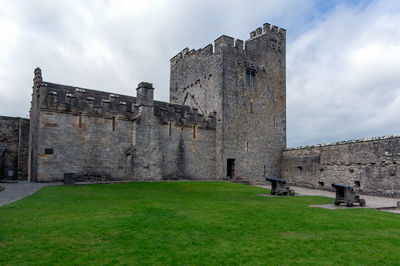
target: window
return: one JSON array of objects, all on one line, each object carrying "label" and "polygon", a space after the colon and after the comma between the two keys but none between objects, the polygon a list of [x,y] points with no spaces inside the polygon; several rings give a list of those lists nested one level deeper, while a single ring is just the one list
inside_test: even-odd
[{"label": "window", "polygon": [[192,130],[193,138],[194,139],[196,139],[197,135],[197,130],[196,126],[193,126],[192,128],[193,132]]},{"label": "window", "polygon": [[116,125],[116,117],[114,116],[112,116],[112,131],[115,131]]},{"label": "window", "polygon": [[250,113],[253,113],[253,104],[254,103],[250,102]]},{"label": "window", "polygon": [[169,131],[168,135],[171,136],[172,136],[172,123],[169,123]]},{"label": "window", "polygon": [[246,142],[246,151],[249,151],[249,144],[250,143]]},{"label": "window", "polygon": [[78,121],[79,125],[79,128],[82,128],[82,112],[78,112],[79,122]]},{"label": "window", "polygon": [[255,88],[255,79],[256,71],[253,69],[247,68],[246,71],[245,86],[248,88]]},{"label": "window", "polygon": [[45,148],[44,150],[44,154],[49,155],[54,154],[54,152],[52,148]]}]

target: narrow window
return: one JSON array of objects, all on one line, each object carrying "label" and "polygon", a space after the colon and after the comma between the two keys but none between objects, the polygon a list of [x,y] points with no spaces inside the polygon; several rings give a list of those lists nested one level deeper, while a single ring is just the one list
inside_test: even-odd
[{"label": "narrow window", "polygon": [[360,181],[354,181],[355,187],[360,187]]},{"label": "narrow window", "polygon": [[251,101],[250,106],[250,113],[253,113],[253,103]]},{"label": "narrow window", "polygon": [[250,143],[246,142],[246,151],[249,151],[249,144]]},{"label": "narrow window", "polygon": [[245,82],[245,86],[248,88],[255,88],[255,82],[256,70],[248,68],[246,70]]},{"label": "narrow window", "polygon": [[192,133],[193,135],[193,139],[196,139],[197,135],[197,130],[196,126],[194,126],[192,127],[193,131]]},{"label": "narrow window", "polygon": [[319,186],[324,187],[324,182],[320,181],[318,182]]},{"label": "narrow window", "polygon": [[169,123],[169,134],[168,132],[169,136],[172,136],[172,123]]},{"label": "narrow window", "polygon": [[82,128],[82,112],[78,112],[78,116],[80,118],[78,118],[79,120],[78,125],[79,123],[79,128]]},{"label": "narrow window", "polygon": [[112,116],[112,131],[115,131],[116,125],[116,117],[114,116]]},{"label": "narrow window", "polygon": [[44,150],[44,154],[49,155],[54,154],[54,152],[52,148],[45,148]]}]

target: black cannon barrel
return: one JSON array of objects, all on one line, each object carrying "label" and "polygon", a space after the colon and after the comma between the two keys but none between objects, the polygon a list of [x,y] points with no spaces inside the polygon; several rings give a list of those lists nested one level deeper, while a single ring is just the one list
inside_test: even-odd
[{"label": "black cannon barrel", "polygon": [[272,182],[278,182],[284,184],[286,184],[286,180],[285,179],[277,178],[266,178],[267,181]]},{"label": "black cannon barrel", "polygon": [[354,187],[350,186],[341,184],[337,184],[333,183],[332,186],[333,188],[338,189],[351,189]]}]

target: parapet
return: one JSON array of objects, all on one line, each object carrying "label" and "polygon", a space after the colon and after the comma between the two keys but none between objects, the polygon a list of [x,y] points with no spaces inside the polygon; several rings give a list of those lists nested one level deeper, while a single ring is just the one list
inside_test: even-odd
[{"label": "parapet", "polygon": [[194,49],[190,50],[187,48],[184,49],[172,58],[170,60],[171,65],[175,64],[183,59],[188,58],[200,57],[204,57],[212,55],[214,49],[212,44],[208,44],[208,45],[201,49],[196,50]]},{"label": "parapet", "polygon": [[[222,35],[214,41],[214,45],[210,44],[201,49],[195,50],[196,49],[189,50],[189,48],[185,48],[180,52],[170,59],[171,66],[172,66],[183,60],[195,60],[201,57],[211,56],[214,54],[226,49],[237,49],[234,51],[243,51],[245,47],[243,40],[237,39],[235,40],[233,37]],[[255,39],[262,36],[269,36],[271,41],[281,43],[285,42],[286,38],[286,30],[270,24],[266,22],[263,27],[259,27],[255,30],[250,33],[250,39],[245,41],[247,42]]]},{"label": "parapet", "polygon": [[276,26],[272,25],[268,23],[263,24],[263,28],[260,27],[250,33],[250,40],[261,36],[264,35],[280,35],[286,37],[286,30],[283,28],[279,28]]},{"label": "parapet", "polygon": [[154,101],[154,113],[158,120],[160,124],[166,125],[172,122],[175,126],[186,127],[198,126],[200,128],[211,129],[215,129],[216,125],[216,114],[212,113],[205,115],[201,114],[196,108],[192,108],[186,105],[173,104],[159,101]]},{"label": "parapet", "polygon": [[324,147],[331,146],[345,145],[359,143],[367,142],[384,140],[393,139],[400,139],[400,135],[396,135],[380,136],[376,137],[357,139],[349,140],[333,142],[330,142],[322,144],[318,144],[310,145],[295,147],[291,147],[284,149],[287,151],[292,150],[296,150],[307,149]]},{"label": "parapet", "polygon": [[42,84],[43,89],[41,91],[41,108],[42,110],[66,113],[76,113],[79,111],[83,111],[87,115],[107,117],[118,115],[122,118],[125,117],[128,119],[136,114],[138,110],[135,97],[93,90],[71,86],[57,84],[44,81]]}]

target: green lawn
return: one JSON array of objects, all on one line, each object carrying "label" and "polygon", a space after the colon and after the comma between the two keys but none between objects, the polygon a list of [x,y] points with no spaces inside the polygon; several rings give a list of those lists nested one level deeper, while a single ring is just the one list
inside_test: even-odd
[{"label": "green lawn", "polygon": [[257,265],[262,264],[318,264],[322,265],[361,264],[365,265],[400,264],[400,215],[365,209],[330,210],[308,207],[308,205],[331,203],[332,199],[321,197],[261,197],[256,195],[266,193],[265,189],[225,182],[163,182],[159,183],[138,183],[103,185],[47,187],[27,198],[0,208],[0,265],[17,264],[81,264],[172,264],[176,265],[201,264]]}]

